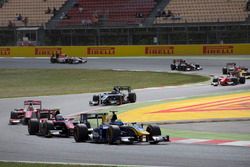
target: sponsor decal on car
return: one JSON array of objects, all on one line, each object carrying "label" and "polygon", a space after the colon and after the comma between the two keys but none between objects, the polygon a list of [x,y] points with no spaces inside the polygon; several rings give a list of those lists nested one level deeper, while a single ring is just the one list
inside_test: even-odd
[{"label": "sponsor decal on car", "polygon": [[145,47],[145,54],[148,55],[170,55],[174,54],[174,47],[172,46],[154,46],[150,47]]},{"label": "sponsor decal on car", "polygon": [[211,55],[218,54],[233,54],[234,52],[234,46],[232,45],[228,45],[230,46],[203,46],[203,54],[213,54]]},{"label": "sponsor decal on car", "polygon": [[48,56],[52,56],[50,55],[57,53],[61,54],[62,53],[62,49],[60,48],[35,48],[35,55],[38,56],[44,55]]}]

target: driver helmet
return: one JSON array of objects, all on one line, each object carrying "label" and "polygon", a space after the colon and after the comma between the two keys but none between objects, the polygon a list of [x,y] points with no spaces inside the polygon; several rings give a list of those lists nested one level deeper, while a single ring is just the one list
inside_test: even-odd
[{"label": "driver helmet", "polygon": [[60,120],[64,120],[63,116],[61,115],[63,114],[57,114],[55,118],[55,119],[59,121]]}]

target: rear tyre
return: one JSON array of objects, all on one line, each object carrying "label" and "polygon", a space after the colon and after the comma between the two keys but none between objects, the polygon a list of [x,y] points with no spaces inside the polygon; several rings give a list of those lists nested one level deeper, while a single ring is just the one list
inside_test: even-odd
[{"label": "rear tyre", "polygon": [[119,127],[120,126],[114,125],[110,125],[110,126],[107,132],[107,139],[109,144],[114,144],[118,141],[120,140],[121,135],[121,131]]},{"label": "rear tyre", "polygon": [[94,95],[93,97],[93,101],[98,103],[96,104],[99,105],[99,101],[100,99],[99,95]]},{"label": "rear tyre", "polygon": [[239,82],[237,78],[231,78],[231,80],[233,83],[233,85],[237,85]]},{"label": "rear tyre", "polygon": [[160,126],[153,125],[149,125],[146,130],[149,134],[148,139],[150,142],[150,144],[157,144],[160,142],[158,141],[153,141],[153,136],[161,136],[161,131],[159,127]]},{"label": "rear tyre", "polygon": [[176,70],[176,65],[172,64],[171,65],[170,67],[172,71],[175,70]]},{"label": "rear tyre", "polygon": [[225,76],[228,72],[227,71],[227,68],[225,67],[222,68],[222,72]]},{"label": "rear tyre", "polygon": [[74,138],[76,142],[86,142],[84,141],[88,140],[88,129],[86,125],[84,124],[79,124],[75,126],[74,131]]},{"label": "rear tyre", "polygon": [[50,60],[50,61],[52,64],[56,63],[56,58],[51,57]]},{"label": "rear tyre", "polygon": [[245,77],[240,77],[239,80],[240,85],[241,84],[245,84],[245,80],[246,82]]},{"label": "rear tyre", "polygon": [[37,119],[31,119],[28,123],[28,131],[30,135],[34,135],[38,133],[39,129],[39,123]]},{"label": "rear tyre", "polygon": [[135,103],[136,101],[136,94],[134,93],[129,93],[128,97],[128,101],[131,103]]}]

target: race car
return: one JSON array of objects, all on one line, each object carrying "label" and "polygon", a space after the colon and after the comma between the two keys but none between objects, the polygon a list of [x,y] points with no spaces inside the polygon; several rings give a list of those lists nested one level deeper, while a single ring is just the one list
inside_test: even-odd
[{"label": "race car", "polygon": [[236,85],[241,84],[245,84],[245,77],[239,77],[231,75],[229,75],[227,76],[213,77],[211,83],[211,85],[216,86],[220,85],[223,86]]},{"label": "race car", "polygon": [[241,72],[245,73],[245,77],[246,76],[248,72],[247,73],[248,69],[248,68],[241,66],[237,66],[236,63],[232,62],[234,63],[227,63],[225,67],[222,68],[222,73],[225,75],[237,72]]},{"label": "race car", "polygon": [[250,79],[250,72],[247,71],[249,70],[243,69],[239,72],[242,74],[240,75],[246,78],[246,79]]},{"label": "race car", "polygon": [[[143,142],[147,142],[151,144],[157,144],[160,142],[165,142],[170,141],[168,136],[165,137],[161,136],[161,131],[159,127],[155,125],[149,125],[145,130],[143,126],[136,123],[126,124],[120,121],[117,121],[117,117],[114,110],[112,112],[113,114],[111,120],[107,122],[108,113],[102,112],[104,113],[82,113],[80,116],[80,124],[75,125],[74,134],[74,138],[76,142],[91,142],[98,143],[119,144],[124,143],[131,144]],[[93,118],[96,123],[94,128],[92,128],[90,123],[93,122]]]},{"label": "race car", "polygon": [[72,135],[73,135],[74,125],[73,120],[70,120],[63,117],[60,113],[59,109],[45,109],[41,110],[38,110],[38,112],[32,116],[34,117],[29,121],[28,126],[28,131],[30,135],[34,135],[36,134],[42,136],[48,137],[57,136],[61,136],[68,137]]},{"label": "race car", "polygon": [[92,106],[99,105],[119,105],[129,103],[135,103],[136,101],[136,93],[132,92],[130,87],[128,86],[115,86],[113,89],[113,91],[109,93],[103,93],[98,95],[94,95],[93,98],[93,100],[88,103]]},{"label": "race car", "polygon": [[50,58],[50,62],[54,64],[55,63],[70,64],[79,64],[86,63],[87,61],[87,59],[86,58],[76,57],[69,57],[65,54],[55,54],[55,55],[53,54]]},{"label": "race car", "polygon": [[195,71],[202,70],[202,68],[199,64],[187,63],[186,60],[180,59],[174,59],[172,65],[171,63],[170,67],[173,72],[173,70],[182,71]]},{"label": "race car", "polygon": [[14,111],[11,111],[10,115],[9,124],[12,125],[18,124],[21,123],[21,122],[25,115],[25,111],[22,109],[14,109]]},{"label": "race car", "polygon": [[9,124],[12,125],[22,123],[25,125],[27,124],[30,119],[32,115],[32,113],[37,111],[37,109],[41,109],[42,107],[42,102],[38,100],[28,100],[24,101],[24,108],[20,109],[14,109],[14,111],[11,111],[10,115]]}]

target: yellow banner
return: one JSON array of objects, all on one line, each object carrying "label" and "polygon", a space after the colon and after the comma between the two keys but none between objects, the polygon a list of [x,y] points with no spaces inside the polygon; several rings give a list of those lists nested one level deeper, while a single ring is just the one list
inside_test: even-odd
[{"label": "yellow banner", "polygon": [[133,45],[119,46],[40,46],[34,47],[30,46],[24,47],[0,47],[0,57],[47,57],[53,54],[58,53],[63,53],[69,56],[86,57],[116,57],[139,56],[173,56],[192,55],[197,56],[208,55],[250,55],[250,44],[211,44],[209,45],[141,45],[137,46]]}]

